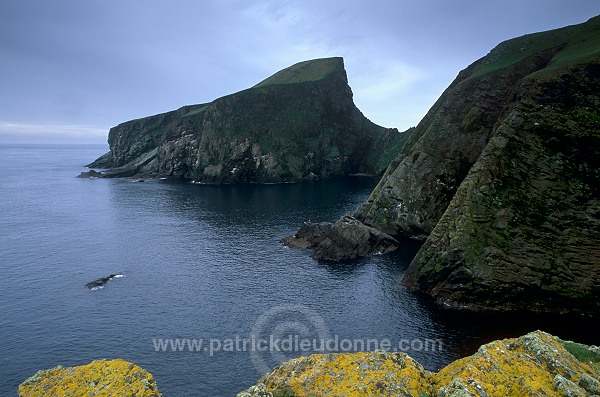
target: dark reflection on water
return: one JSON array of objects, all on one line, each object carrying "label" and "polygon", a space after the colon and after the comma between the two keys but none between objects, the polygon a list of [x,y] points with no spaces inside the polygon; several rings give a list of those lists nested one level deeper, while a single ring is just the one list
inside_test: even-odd
[{"label": "dark reflection on water", "polygon": [[[204,186],[172,181],[90,180],[73,178],[81,171],[80,165],[103,153],[104,147],[0,147],[0,164],[6,175],[1,183],[0,254],[3,276],[0,280],[0,306],[4,317],[0,329],[3,355],[0,367],[0,395],[15,395],[17,384],[41,368],[82,364],[94,359],[120,357],[133,361],[153,373],[164,396],[232,396],[255,382],[261,374],[256,368],[257,359],[247,351],[226,352],[154,351],[153,338],[248,338],[258,328],[275,333],[296,329],[309,338],[320,332],[346,339],[388,339],[392,342],[435,339],[442,341],[442,351],[406,351],[429,369],[438,369],[454,359],[474,352],[479,344],[500,337],[516,336],[540,327],[562,337],[598,344],[595,328],[587,321],[573,321],[564,317],[469,315],[437,310],[426,297],[407,291],[400,283],[404,272],[420,244],[407,240],[397,253],[341,263],[318,262],[310,258],[308,251],[286,249],[278,239],[297,230],[304,220],[332,221],[355,208],[367,198],[376,181],[368,178],[353,178],[286,185]],[[87,282],[114,273],[123,273],[126,277],[109,281],[104,289],[91,292],[82,287]],[[275,366],[276,358],[268,354],[257,358]],[[295,307],[296,313],[281,312]],[[285,359],[302,353],[285,354]]]}]

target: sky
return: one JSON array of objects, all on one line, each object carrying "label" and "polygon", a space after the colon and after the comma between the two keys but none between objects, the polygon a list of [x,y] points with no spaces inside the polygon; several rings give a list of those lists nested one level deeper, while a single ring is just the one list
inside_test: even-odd
[{"label": "sky", "polygon": [[0,143],[106,143],[109,128],[125,121],[168,111],[190,104],[203,103],[250,87],[281,69],[304,60],[335,56],[343,56],[355,103],[368,118],[380,125],[404,130],[417,124],[460,71],[486,54],[500,42],[521,35],[584,22],[600,13],[600,0],[285,0],[269,1],[233,0],[0,0]]}]

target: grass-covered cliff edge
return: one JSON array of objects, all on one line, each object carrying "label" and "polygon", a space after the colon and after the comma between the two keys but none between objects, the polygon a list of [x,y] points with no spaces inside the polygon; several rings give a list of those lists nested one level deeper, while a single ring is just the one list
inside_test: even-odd
[{"label": "grass-covered cliff edge", "polygon": [[[238,394],[238,397],[349,397],[394,396],[417,397],[470,397],[481,396],[498,397],[579,396],[583,397],[600,395],[600,348],[566,341],[539,330],[517,338],[500,340],[481,346],[474,355],[456,361],[437,372],[430,372],[405,353],[383,352],[318,354],[291,360],[283,363],[262,377],[256,385]],[[37,397],[49,395],[58,397],[77,396],[138,396],[161,397],[152,375],[131,363],[121,360],[99,360],[83,366],[64,368],[60,367],[39,372],[22,383],[19,388],[19,397]]]},{"label": "grass-covered cliff edge", "polygon": [[466,308],[576,312],[600,315],[600,181],[600,16],[585,23],[508,40],[462,71],[425,116],[389,167],[368,200],[349,217],[341,218],[316,245],[315,257],[327,259],[342,259],[358,256],[356,250],[369,253],[380,251],[366,249],[356,240],[358,224],[382,232],[395,239],[412,238],[427,239],[407,271],[404,282],[408,287],[428,293],[445,306]]},{"label": "grass-covered cliff edge", "polygon": [[262,183],[293,182],[307,179],[340,176],[354,173],[381,174],[400,149],[409,133],[381,127],[369,121],[354,104],[342,58],[327,58],[301,62],[281,71],[250,88],[205,104],[185,106],[177,110],[123,123],[110,130],[108,139],[110,151],[88,166],[94,168],[109,168],[106,172],[87,176],[119,177],[134,176],[163,177],[179,177],[206,183]]}]

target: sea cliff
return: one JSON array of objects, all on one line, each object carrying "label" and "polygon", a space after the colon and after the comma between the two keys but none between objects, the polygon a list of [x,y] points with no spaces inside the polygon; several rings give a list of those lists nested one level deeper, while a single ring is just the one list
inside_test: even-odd
[{"label": "sea cliff", "polygon": [[[352,214],[339,220],[317,241],[312,241],[317,259],[341,260],[382,252],[375,247],[365,247],[356,229],[384,232],[386,239],[414,238],[426,241],[406,272],[404,282],[409,288],[427,293],[444,306],[485,310],[490,309],[577,312],[596,316],[600,313],[600,228],[600,16],[582,24],[516,38],[502,43],[460,73],[414,130],[366,202]],[[371,239],[372,244],[379,244],[380,239]],[[353,227],[348,228],[348,219],[352,219]]]},{"label": "sea cliff", "polygon": [[170,177],[183,178],[205,183],[271,183],[290,182],[360,173],[380,175],[397,153],[410,133],[381,127],[369,121],[354,104],[342,58],[328,58],[302,62],[280,71],[251,88],[203,104],[186,106],[174,111],[122,123],[110,130],[108,140],[111,151],[87,166],[106,170],[100,173],[92,172],[81,175],[91,177]]}]

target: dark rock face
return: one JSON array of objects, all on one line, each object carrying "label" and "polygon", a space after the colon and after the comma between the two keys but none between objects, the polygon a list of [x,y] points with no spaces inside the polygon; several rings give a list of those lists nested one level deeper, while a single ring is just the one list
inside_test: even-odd
[{"label": "dark rock face", "polygon": [[109,133],[110,152],[88,165],[92,168],[109,168],[103,175],[109,177],[149,176],[154,177],[181,177],[205,183],[262,183],[293,182],[308,179],[333,177],[354,173],[381,174],[410,134],[377,126],[364,117],[354,104],[341,58],[328,58],[300,63],[277,73],[254,87],[216,100],[210,103],[183,107],[175,111],[127,122],[111,129]]},{"label": "dark rock face", "polygon": [[280,241],[285,245],[292,248],[309,248],[318,246],[322,242],[333,226],[333,223],[327,222],[315,223],[305,222],[304,224],[296,234],[292,236],[287,236]]},{"label": "dark rock face", "polygon": [[520,99],[501,120],[495,134],[458,190],[446,211],[407,271],[405,282],[412,288],[426,291],[440,302],[452,306],[468,306],[478,310],[491,305],[499,308],[565,312],[569,311],[600,314],[600,303],[596,298],[600,292],[600,119],[598,112],[598,94],[600,90],[600,62],[562,70],[560,75],[524,81],[519,85]]},{"label": "dark rock face", "polygon": [[368,226],[350,216],[345,216],[334,224],[326,235],[318,245],[312,256],[316,259],[335,260],[350,259],[391,252],[399,247],[399,243],[394,238],[379,230]]},{"label": "dark rock face", "polygon": [[[502,43],[486,56],[462,71],[413,132],[367,201],[353,215],[357,221],[398,239],[405,237],[427,239],[407,271],[404,283],[411,288],[427,292],[442,305],[467,308],[575,312],[599,315],[600,275],[600,106],[600,54],[597,44],[600,40],[600,16],[583,24],[521,37]],[[330,238],[331,245],[318,256],[338,260],[354,256],[351,250],[345,250],[352,242]]]}]

